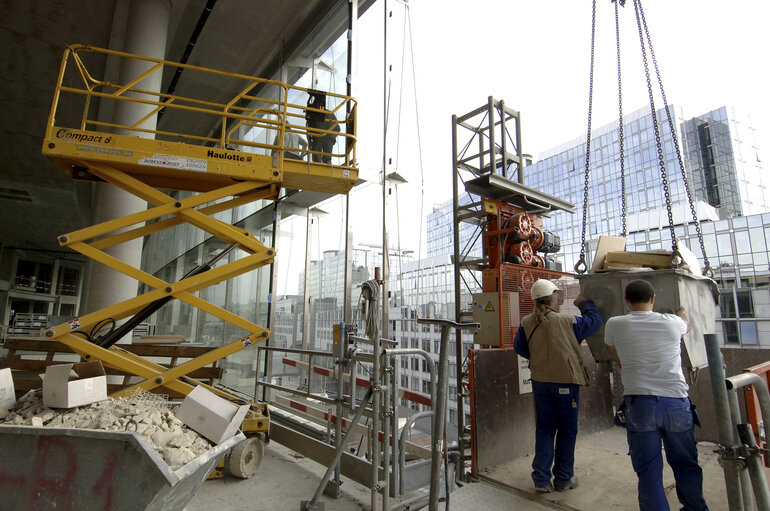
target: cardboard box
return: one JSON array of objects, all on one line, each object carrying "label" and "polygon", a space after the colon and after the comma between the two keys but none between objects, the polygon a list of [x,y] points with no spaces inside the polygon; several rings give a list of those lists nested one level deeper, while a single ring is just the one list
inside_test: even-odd
[{"label": "cardboard box", "polygon": [[234,436],[239,429],[245,416],[251,405],[236,405],[229,401],[220,397],[201,386],[197,386],[183,401],[175,415],[189,427],[213,442],[218,444]]},{"label": "cardboard box", "polygon": [[14,383],[12,377],[12,373],[10,368],[6,368],[4,369],[0,369],[0,408],[7,410],[9,410],[13,408],[16,402]]},{"label": "cardboard box", "polygon": [[100,361],[93,361],[74,364],[70,363],[53,365],[47,367],[43,380],[43,403],[45,407],[54,408],[70,408],[84,405],[103,400],[107,398],[107,389],[106,374]]}]

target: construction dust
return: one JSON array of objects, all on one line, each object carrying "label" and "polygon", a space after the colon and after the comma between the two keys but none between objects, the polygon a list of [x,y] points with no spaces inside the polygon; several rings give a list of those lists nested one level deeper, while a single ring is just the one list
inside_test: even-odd
[{"label": "construction dust", "polygon": [[176,418],[173,412],[177,407],[172,407],[165,397],[142,391],[133,394],[127,398],[109,399],[88,405],[65,410],[57,410],[43,407],[41,390],[31,390],[17,401],[13,409],[7,411],[0,408],[0,424],[59,428],[138,432],[160,454],[172,470],[182,467],[211,448],[211,443]]}]

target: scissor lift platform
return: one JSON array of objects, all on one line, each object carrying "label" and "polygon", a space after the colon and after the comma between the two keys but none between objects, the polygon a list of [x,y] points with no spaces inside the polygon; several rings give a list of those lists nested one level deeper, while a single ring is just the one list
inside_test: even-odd
[{"label": "scissor lift platform", "polygon": [[[43,146],[43,153],[75,180],[109,182],[150,203],[148,209],[59,236],[59,243],[137,280],[152,290],[138,296],[47,329],[44,336],[67,345],[86,360],[95,360],[138,377],[142,381],[120,392],[120,396],[139,388],[149,391],[164,387],[186,395],[198,384],[232,401],[243,401],[230,393],[207,385],[186,376],[192,371],[270,337],[270,331],[198,297],[195,292],[273,262],[276,253],[245,230],[214,218],[214,214],[260,199],[277,200],[281,187],[346,194],[357,181],[358,173],[355,163],[355,101],[349,97],[294,87],[284,83],[87,46],[71,44],[64,53]],[[172,299],[181,300],[249,333],[199,357],[169,369],[119,348],[115,343],[138,317],[146,317]],[[228,249],[176,282],[167,282],[119,260],[104,251],[110,247],[185,223],[191,224],[226,242]],[[148,90],[145,84],[172,69],[201,76],[188,77],[212,85],[201,90],[218,93],[237,87],[239,92],[226,99],[174,95]],[[296,148],[283,145],[287,133],[316,138],[328,136],[341,139],[342,153],[322,153],[312,146],[300,154]],[[122,77],[119,84],[94,78],[107,59],[132,60],[136,76]],[[254,404],[243,425],[247,434],[267,434],[270,419],[265,404]],[[306,127],[303,122],[308,115],[335,117],[326,129]],[[97,111],[123,109],[118,121],[104,122]],[[162,190],[200,192],[181,200]],[[235,248],[247,255],[216,264]],[[309,161],[284,158],[284,153],[306,155]],[[162,124],[174,129],[158,129],[157,117],[164,116]],[[295,102],[312,98],[305,106]]]}]

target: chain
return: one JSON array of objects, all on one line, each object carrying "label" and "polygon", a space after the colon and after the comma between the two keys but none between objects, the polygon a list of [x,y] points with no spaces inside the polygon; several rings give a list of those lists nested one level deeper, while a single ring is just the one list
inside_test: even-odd
[{"label": "chain", "polygon": [[581,274],[585,273],[588,269],[586,261],[586,248],[585,243],[587,218],[590,164],[591,125],[592,113],[593,80],[594,66],[595,27],[596,13],[596,0],[593,0],[592,5],[591,51],[590,56],[589,95],[588,108],[588,116],[586,146],[586,154],[584,192],[580,259],[574,267],[576,273]]},{"label": "chain", "polygon": [[713,278],[713,271],[710,265],[706,252],[700,222],[694,204],[676,132],[676,130],[666,97],[661,76],[654,52],[648,28],[641,3],[641,0],[639,0],[639,11],[651,57],[660,89],[665,111],[666,109],[668,123],[672,138],[679,166],[681,170],[683,182],[687,196],[690,210],[695,226],[698,240],[704,261],[703,274]]},{"label": "chain", "polygon": [[626,0],[614,1],[615,7],[615,21],[616,35],[617,57],[618,79],[618,93],[619,115],[619,145],[621,188],[621,204],[622,214],[621,218],[622,224],[621,236],[626,238],[627,232],[626,217],[627,219],[626,204],[625,171],[624,166],[624,141],[623,120],[622,97],[621,64],[620,38],[619,34],[618,3],[624,6]]},{"label": "chain", "polygon": [[646,50],[639,9],[639,0],[634,0],[636,18],[641,45],[641,49],[652,116],[652,120],[663,188],[672,243],[672,252],[671,261],[674,266],[679,266],[682,260],[678,248],[678,243],[675,234],[668,181],[660,134],[654,101]]}]

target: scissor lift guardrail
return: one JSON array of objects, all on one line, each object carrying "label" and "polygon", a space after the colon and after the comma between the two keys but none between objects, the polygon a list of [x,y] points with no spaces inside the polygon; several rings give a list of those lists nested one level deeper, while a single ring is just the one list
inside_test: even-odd
[{"label": "scissor lift guardrail", "polygon": [[[214,218],[214,214],[260,199],[277,199],[281,186],[331,193],[348,193],[358,178],[355,162],[355,100],[328,92],[323,95],[335,105],[328,110],[338,119],[339,112],[346,112],[339,122],[347,133],[301,127],[298,120],[308,112],[325,114],[325,110],[288,102],[317,92],[274,81],[82,45],[70,45],[64,52],[42,152],[73,179],[109,182],[148,202],[151,208],[59,236],[59,243],[144,284],[152,291],[47,329],[44,336],[67,345],[86,360],[100,360],[105,364],[145,379],[120,394],[140,388],[149,391],[161,386],[186,395],[200,382],[185,377],[192,371],[268,338],[271,332],[196,296],[198,291],[273,262],[275,250],[265,246],[245,230]],[[169,370],[113,345],[103,347],[88,339],[95,330],[133,316],[160,301],[175,298],[248,332],[246,336]],[[172,283],[163,280],[119,260],[105,252],[107,248],[185,223],[190,223],[247,255]],[[345,152],[322,154],[309,149],[307,155],[326,156],[331,164],[284,158],[284,151],[297,151],[282,144],[288,131],[308,136],[332,135],[342,137]],[[145,90],[141,85],[155,74],[174,69],[199,76],[190,77],[211,85],[203,88],[215,98],[183,96]],[[104,68],[106,59],[139,61],[135,75],[117,84],[95,78],[91,70]],[[103,121],[97,112],[125,102],[136,104],[142,111],[131,124]],[[251,432],[266,432],[269,424],[265,405],[254,405],[243,426]],[[240,87],[238,94],[221,101],[219,83]],[[156,188],[201,192],[181,200]],[[161,129],[147,120],[161,115],[173,129]],[[200,135],[200,126],[217,126],[218,136]],[[264,143],[247,137],[249,128],[262,132]],[[204,385],[210,390],[231,399],[230,393]]]}]

